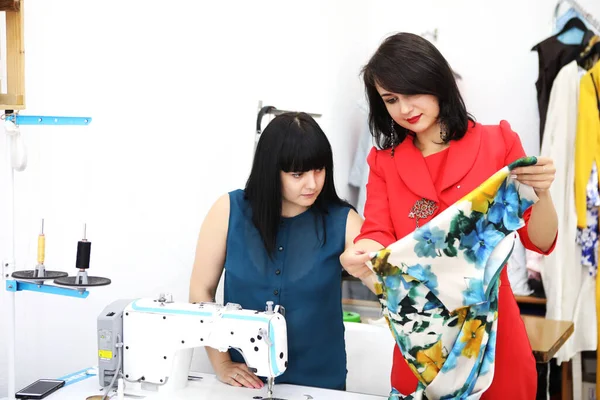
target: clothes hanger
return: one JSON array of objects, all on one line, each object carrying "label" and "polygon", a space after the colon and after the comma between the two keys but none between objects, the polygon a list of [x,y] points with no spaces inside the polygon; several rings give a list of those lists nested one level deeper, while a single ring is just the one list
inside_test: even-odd
[{"label": "clothes hanger", "polygon": [[577,17],[574,17],[567,21],[567,22],[563,28],[559,33],[555,35],[558,41],[568,45],[576,45],[580,46],[585,45],[586,40],[589,39],[589,31],[587,27],[581,19]]},{"label": "clothes hanger", "polygon": [[[567,21],[567,22],[559,32],[552,36],[562,43],[572,45],[583,45],[583,42],[590,37],[592,33],[589,30],[583,21],[578,17],[573,17]],[[541,43],[539,43],[532,47],[531,51],[536,51]]]},{"label": "clothes hanger", "polygon": [[557,35],[557,36],[566,32],[572,29],[577,29],[585,33],[588,29],[584,22],[578,17],[573,17],[568,21]]}]

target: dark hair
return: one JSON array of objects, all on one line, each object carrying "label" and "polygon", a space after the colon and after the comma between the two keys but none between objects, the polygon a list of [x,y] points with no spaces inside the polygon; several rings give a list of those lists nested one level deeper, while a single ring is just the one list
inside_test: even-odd
[{"label": "dark hair", "polygon": [[393,142],[399,144],[410,132],[394,122],[395,136],[392,140],[391,118],[381,97],[376,89],[375,84],[392,92],[405,95],[424,94],[435,95],[440,105],[439,121],[447,131],[443,138],[445,143],[462,138],[467,131],[469,121],[474,122],[474,118],[467,112],[451,68],[446,60],[434,45],[420,36],[409,33],[397,33],[384,40],[362,71],[369,108],[369,124],[371,132],[379,147],[384,149],[391,147]]},{"label": "dark hair", "polygon": [[311,207],[323,221],[323,245],[326,241],[325,220],[329,205],[336,204],[351,207],[348,203],[339,198],[335,189],[333,173],[333,158],[331,146],[325,134],[313,118],[307,114],[300,113],[284,113],[274,118],[266,127],[260,137],[254,157],[252,169],[245,188],[245,197],[250,202],[253,223],[259,231],[268,253],[272,254],[276,245],[276,238],[281,219],[282,207],[282,189],[280,172],[304,172],[316,169],[325,168],[325,181],[321,192]]}]

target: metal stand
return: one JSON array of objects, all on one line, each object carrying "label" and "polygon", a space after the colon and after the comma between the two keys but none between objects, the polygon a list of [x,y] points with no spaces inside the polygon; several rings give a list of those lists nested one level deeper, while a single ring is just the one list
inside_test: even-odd
[{"label": "metal stand", "polygon": [[[6,160],[10,174],[9,186],[6,192],[6,196],[9,200],[9,221],[10,230],[9,239],[10,257],[2,261],[1,282],[6,289],[3,294],[4,298],[2,302],[7,308],[7,325],[2,325],[8,337],[6,346],[7,356],[8,400],[15,400],[16,386],[15,354],[16,340],[15,295],[18,291],[33,291],[51,294],[82,298],[86,298],[89,293],[84,290],[69,289],[43,284],[43,279],[33,277],[33,282],[12,279],[15,269],[15,209],[14,186],[14,171],[12,163],[11,146],[11,137],[6,134]],[[92,120],[88,117],[63,117],[21,116],[12,112],[7,112],[2,118],[11,121],[17,125],[88,125]],[[44,268],[43,273],[47,275]],[[39,275],[40,269],[37,269]]]}]

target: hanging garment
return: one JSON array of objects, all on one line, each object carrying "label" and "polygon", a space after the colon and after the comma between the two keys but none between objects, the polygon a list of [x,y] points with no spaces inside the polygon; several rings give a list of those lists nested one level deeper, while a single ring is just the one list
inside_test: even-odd
[{"label": "hanging garment", "polygon": [[[600,166],[600,63],[596,63],[594,67],[588,71],[581,80],[580,89],[578,121],[577,126],[575,168],[575,189],[577,220],[577,227],[584,228],[588,226],[587,216],[587,188],[593,165]],[[596,315],[596,309],[600,303],[600,285],[595,284],[585,291],[595,291],[595,296],[591,304],[582,304],[585,299],[578,300],[578,307],[583,307],[589,313],[594,312],[596,319],[592,318],[579,321],[587,335],[593,335],[597,345],[598,341],[597,335],[600,321]],[[575,330],[579,322],[575,321]],[[597,365],[600,367],[600,358]],[[591,321],[597,322],[593,325]],[[586,295],[585,300],[589,300]]]},{"label": "hanging garment", "polygon": [[[594,294],[595,282],[587,275],[587,270],[581,267],[581,248],[576,244],[577,232],[577,215],[575,205],[575,146],[578,116],[578,108],[581,72],[575,60],[561,69],[554,82],[550,99],[541,155],[553,158],[556,169],[555,180],[549,190],[557,211],[559,244],[554,251],[540,260],[539,272],[541,273],[547,300],[546,311],[546,318],[553,320],[566,320],[573,321],[575,325],[574,333],[555,355],[558,363],[571,360],[577,352],[596,348],[596,338]],[[573,368],[574,399],[581,398],[581,371]]]},{"label": "hanging garment", "polygon": [[558,35],[554,35],[550,37],[533,47],[532,50],[537,51],[539,60],[538,77],[536,84],[537,95],[540,120],[540,144],[543,140],[544,130],[548,107],[549,99],[553,83],[560,70],[567,64],[576,59],[579,54],[586,46],[593,33],[588,30],[584,35],[581,44],[567,44],[563,43],[558,39]]},{"label": "hanging garment", "polygon": [[372,137],[370,133],[368,124],[365,117],[365,122],[363,127],[361,130],[357,148],[355,153],[348,180],[348,184],[358,189],[358,197],[356,205],[356,209],[359,215],[364,216],[364,208],[366,201],[366,186],[369,174],[369,167],[366,160],[370,150],[373,146]]},{"label": "hanging garment", "polygon": [[598,63],[582,77],[580,84],[577,129],[575,144],[575,200],[577,215],[577,226],[582,229],[587,227],[587,188],[593,163],[600,166],[600,97],[598,93],[600,92],[600,63]]},{"label": "hanging garment", "polygon": [[537,297],[544,298],[546,297],[542,281],[540,265],[541,261],[544,256],[540,254],[530,250],[526,249],[525,253],[526,265],[528,277],[528,285],[533,292],[532,296]]},{"label": "hanging garment", "polygon": [[588,268],[589,276],[596,277],[597,273],[598,239],[598,208],[600,204],[599,182],[597,166],[594,162],[587,187],[587,212],[586,216],[587,222],[587,227],[577,229],[577,242],[581,247],[581,264]]},{"label": "hanging garment", "polygon": [[538,200],[532,188],[521,184],[511,177],[511,170],[518,167],[532,165],[538,161],[535,157],[524,157],[501,169],[477,188],[424,225],[376,254],[370,264],[378,279],[377,291],[392,333],[410,368],[419,381],[416,392],[404,397],[394,388],[389,399],[479,399],[491,384],[493,380],[498,310],[499,275],[513,249],[516,230],[524,226],[523,213]]},{"label": "hanging garment", "polygon": [[578,59],[578,63],[586,70],[591,69],[598,61],[600,57],[597,50],[597,44],[600,40],[600,36],[593,36],[589,41],[585,49],[581,53]]}]

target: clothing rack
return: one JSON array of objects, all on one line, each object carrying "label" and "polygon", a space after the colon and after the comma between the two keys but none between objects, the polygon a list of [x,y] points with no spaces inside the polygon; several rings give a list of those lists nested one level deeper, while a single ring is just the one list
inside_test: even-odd
[{"label": "clothing rack", "polygon": [[434,43],[437,42],[438,38],[438,29],[436,28],[431,31],[429,31],[423,32],[419,35],[424,38],[431,37],[431,38]]},{"label": "clothing rack", "polygon": [[[278,109],[273,106],[263,106],[262,99],[258,105],[258,111],[256,123],[255,138],[254,148],[254,152],[256,151],[256,147],[261,134],[262,134],[262,120],[266,114],[276,115],[275,116],[290,112],[298,112],[294,111],[284,110]],[[322,114],[312,113],[305,112],[310,116],[314,118],[318,118],[322,116]]]},{"label": "clothing rack", "polygon": [[[559,17],[570,12],[577,15],[587,28],[594,32],[596,35],[600,35],[600,22],[576,0],[557,0],[552,18],[552,29],[557,33],[563,26],[558,26]],[[595,387],[596,397],[600,391],[600,282],[598,282],[600,275],[597,275],[595,282],[595,287],[596,317],[597,337],[596,360],[596,370]],[[571,391],[575,383],[572,379],[570,383],[563,367],[563,379],[561,385],[564,389],[565,383]],[[566,5],[564,11],[560,11],[562,5]],[[587,393],[582,393],[583,397],[587,398]],[[570,361],[572,367],[574,362]],[[581,368],[581,364],[577,367]],[[600,251],[598,255],[600,258]]]},{"label": "clothing rack", "polygon": [[554,17],[553,25],[556,26],[556,21],[559,15],[560,7],[563,3],[567,4],[583,17],[594,29],[598,33],[600,34],[600,23],[592,14],[587,11],[575,0],[559,0],[555,6]]},{"label": "clothing rack", "polygon": [[[257,126],[256,133],[259,135],[262,131],[260,125],[265,114],[270,114],[275,116],[290,112],[295,112],[297,111],[284,110],[278,109],[273,106],[263,106],[262,99],[258,105],[258,109]],[[306,115],[307,114],[314,118],[318,118],[322,116],[321,114],[313,113],[308,113],[307,111]]]},{"label": "clothing rack", "polygon": [[[564,3],[568,4],[575,11],[595,30],[595,33],[600,35],[600,22],[590,13],[586,10],[575,0],[559,0],[555,6],[554,15],[553,26],[556,26],[556,22],[558,18],[560,10],[560,6]],[[596,380],[595,384],[596,388],[596,394],[600,393],[600,310],[598,310],[598,305],[600,301],[600,286],[598,283],[598,277],[596,277],[596,295],[595,297],[597,305],[597,312],[596,310],[597,322],[598,338],[596,354]]]}]

